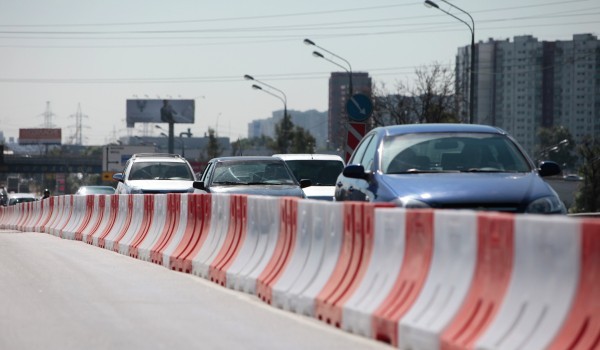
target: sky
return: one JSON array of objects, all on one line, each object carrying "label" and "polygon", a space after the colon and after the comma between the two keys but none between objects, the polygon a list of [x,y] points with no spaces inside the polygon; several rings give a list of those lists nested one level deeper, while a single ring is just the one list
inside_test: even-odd
[{"label": "sky", "polygon": [[[194,136],[201,136],[210,128],[216,129],[219,136],[235,139],[247,137],[247,124],[253,120],[270,118],[273,112],[283,108],[282,101],[262,91],[251,88],[252,83],[242,78],[247,74],[285,92],[288,110],[311,110],[326,111],[328,107],[328,79],[331,72],[343,70],[329,61],[312,56],[315,47],[302,44],[305,37],[349,62],[353,72],[368,72],[376,84],[391,90],[400,82],[410,83],[415,78],[415,69],[438,64],[453,67],[458,47],[470,45],[471,33],[467,25],[437,9],[425,7],[423,1],[401,0],[337,0],[319,1],[259,0],[255,1],[235,0],[210,1],[202,0],[0,0],[0,129],[6,138],[17,137],[19,128],[42,128],[47,120],[62,130],[63,143],[73,143],[76,131],[77,113],[81,111],[83,145],[103,145],[124,136],[159,136],[162,131],[150,125],[136,124],[133,129],[126,126],[126,100],[138,98],[178,98],[195,100],[195,124],[175,124],[175,135],[190,129]],[[541,41],[571,40],[574,34],[590,33],[600,37],[600,2],[596,0],[453,0],[451,4],[469,13],[475,22],[475,41],[504,40],[529,34]],[[443,9],[471,24],[470,19],[463,13],[440,0],[433,0]],[[321,50],[326,57],[343,66],[343,62]],[[47,111],[51,112],[50,120],[43,116]]]}]

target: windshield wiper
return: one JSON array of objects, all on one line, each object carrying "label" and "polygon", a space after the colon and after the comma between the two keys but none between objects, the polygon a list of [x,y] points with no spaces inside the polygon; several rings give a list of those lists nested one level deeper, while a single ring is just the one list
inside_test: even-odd
[{"label": "windshield wiper", "polygon": [[232,181],[222,181],[218,182],[214,182],[211,184],[216,185],[244,185],[245,183],[236,182]]},{"label": "windshield wiper", "polygon": [[397,172],[389,172],[386,174],[411,174],[430,173],[440,173],[445,171],[439,170],[429,170],[413,169],[409,169],[409,170]]}]

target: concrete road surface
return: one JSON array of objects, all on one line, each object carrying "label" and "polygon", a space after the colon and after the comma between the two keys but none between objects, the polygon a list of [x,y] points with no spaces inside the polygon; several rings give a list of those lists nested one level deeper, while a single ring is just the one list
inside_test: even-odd
[{"label": "concrete road surface", "polygon": [[195,276],[172,271],[157,265],[128,257],[80,242],[61,239],[44,233],[25,233],[0,229],[0,349],[207,349],[391,349],[388,345],[346,333],[313,319],[280,310],[260,302],[256,297],[224,288]]}]

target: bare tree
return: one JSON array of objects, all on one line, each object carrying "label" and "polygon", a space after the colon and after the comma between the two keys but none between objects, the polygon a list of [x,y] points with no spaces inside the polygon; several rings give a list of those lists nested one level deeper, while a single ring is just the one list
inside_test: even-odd
[{"label": "bare tree", "polygon": [[388,92],[384,84],[374,87],[375,105],[373,117],[371,122],[374,126],[415,123],[459,122],[457,111],[458,103],[455,87],[455,76],[453,70],[436,62],[430,66],[424,66],[415,70],[416,78],[411,87],[407,84],[398,82],[393,93]]}]

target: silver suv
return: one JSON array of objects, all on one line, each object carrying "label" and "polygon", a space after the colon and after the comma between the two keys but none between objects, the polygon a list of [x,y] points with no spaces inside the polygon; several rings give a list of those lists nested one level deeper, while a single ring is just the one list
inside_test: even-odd
[{"label": "silver suv", "polygon": [[175,154],[145,153],[140,154],[135,154],[128,160],[122,173],[117,173],[113,175],[113,179],[119,182],[116,189],[116,194],[146,194],[169,193],[193,193],[193,184],[195,177],[192,167],[187,160],[180,156]]}]

